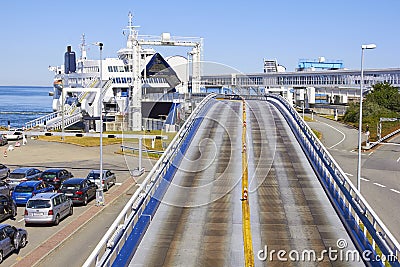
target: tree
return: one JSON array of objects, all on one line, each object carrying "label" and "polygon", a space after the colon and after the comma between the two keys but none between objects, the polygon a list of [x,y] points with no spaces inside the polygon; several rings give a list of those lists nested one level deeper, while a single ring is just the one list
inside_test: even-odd
[{"label": "tree", "polygon": [[[373,86],[372,92],[367,95],[363,105],[363,121],[367,123],[373,123],[379,121],[379,117],[397,117],[400,110],[400,94],[397,88],[394,87],[387,83],[378,83]],[[343,119],[346,122],[357,123],[359,119],[359,103],[351,103],[347,109]]]},{"label": "tree", "polygon": [[373,91],[366,96],[366,98],[365,102],[368,103],[374,103],[391,111],[399,112],[400,110],[400,95],[398,89],[392,86],[388,83],[379,83],[374,85],[373,86]]}]

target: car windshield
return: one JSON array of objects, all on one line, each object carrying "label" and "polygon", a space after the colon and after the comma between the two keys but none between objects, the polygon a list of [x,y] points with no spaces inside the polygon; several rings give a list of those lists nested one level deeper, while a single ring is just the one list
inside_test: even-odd
[{"label": "car windshield", "polygon": [[21,173],[10,173],[9,176],[9,178],[14,179],[21,179],[25,177],[25,174]]},{"label": "car windshield", "polygon": [[43,173],[41,177],[44,179],[52,179],[56,177],[56,173]]},{"label": "car windshield", "polygon": [[29,200],[27,204],[27,208],[32,208],[36,209],[45,208],[50,208],[51,206],[50,200],[37,199]]},{"label": "car windshield", "polygon": [[14,190],[15,192],[24,193],[28,193],[33,192],[34,188],[29,186],[18,186],[17,187],[16,186]]},{"label": "car windshield", "polygon": [[71,190],[80,189],[80,184],[62,184],[60,188],[61,189],[67,189]]},{"label": "car windshield", "polygon": [[89,173],[87,178],[92,179],[99,179],[100,175],[100,173],[90,172],[92,173]]}]

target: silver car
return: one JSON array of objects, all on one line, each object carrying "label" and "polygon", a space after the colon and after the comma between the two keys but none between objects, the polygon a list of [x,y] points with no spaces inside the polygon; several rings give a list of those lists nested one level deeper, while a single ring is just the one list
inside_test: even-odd
[{"label": "silver car", "polygon": [[0,163],[0,179],[3,179],[8,177],[10,173],[10,169],[6,166],[5,165]]},{"label": "silver car", "polygon": [[[102,184],[104,191],[108,191],[111,186],[115,184],[116,184],[116,177],[114,173],[109,170],[103,170],[102,183]],[[91,170],[88,175],[87,178],[87,179],[96,184],[97,187],[100,188],[100,170]]]},{"label": "silver car", "polygon": [[21,167],[23,168],[18,168],[14,170],[10,173],[8,178],[6,180],[8,184],[14,188],[16,186],[23,182],[30,180],[37,180],[40,176],[42,172],[38,169],[29,167]]},{"label": "silver car", "polygon": [[42,224],[51,224],[58,225],[61,219],[68,216],[73,214],[73,206],[72,201],[68,198],[62,193],[40,193],[29,199],[26,205],[24,217],[25,225],[28,225],[33,223]]},{"label": "silver car", "polygon": [[21,228],[17,228],[13,226],[6,224],[0,224],[0,263],[2,263],[4,258],[5,257],[10,254],[19,249],[25,247],[27,243],[27,237],[28,235],[26,230]]}]

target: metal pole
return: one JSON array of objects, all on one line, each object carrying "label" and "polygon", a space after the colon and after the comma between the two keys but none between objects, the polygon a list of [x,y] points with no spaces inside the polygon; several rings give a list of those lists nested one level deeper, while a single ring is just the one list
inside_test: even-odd
[{"label": "metal pole", "polygon": [[[102,181],[103,173],[103,119],[102,106],[103,96],[102,91],[103,93],[102,78],[102,52],[103,44],[101,43],[99,44],[100,48],[100,97],[99,101],[100,117],[100,181]],[[103,189],[103,185],[101,182],[100,189]]]},{"label": "metal pole", "polygon": [[61,110],[62,114],[62,133],[61,140],[63,141],[65,140],[64,135],[65,122],[64,119],[64,104],[65,100],[64,93],[64,88],[62,88],[62,112]]},{"label": "metal pole", "polygon": [[139,141],[139,160],[138,165],[139,173],[142,169],[142,139],[140,136]]},{"label": "metal pole", "polygon": [[361,157],[362,131],[362,110],[363,90],[363,73],[364,53],[364,48],[362,48],[361,59],[361,71],[360,90],[360,99],[359,118],[359,122],[358,141],[358,160],[357,179],[357,189],[360,194],[361,190],[360,192],[361,172]]},{"label": "metal pole", "polygon": [[99,175],[100,185],[97,191],[96,198],[96,205],[101,206],[105,205],[103,190],[103,119],[102,106],[103,96],[102,91],[103,93],[102,72],[102,53],[103,43],[100,42],[95,44],[99,46],[100,52],[100,61],[99,65],[100,71],[99,69],[100,75],[100,92],[98,104],[99,105],[100,125],[99,132],[100,130],[100,171]]},{"label": "metal pole", "polygon": [[367,49],[375,49],[377,45],[373,44],[369,44],[367,45],[363,45],[361,46],[362,50],[361,57],[361,71],[360,92],[360,101],[359,122],[358,143],[358,159],[357,180],[357,189],[359,193],[361,193],[360,189],[361,177],[361,147],[362,139],[361,141],[362,131],[362,107],[363,93],[364,81],[363,74],[364,54],[364,50]]}]

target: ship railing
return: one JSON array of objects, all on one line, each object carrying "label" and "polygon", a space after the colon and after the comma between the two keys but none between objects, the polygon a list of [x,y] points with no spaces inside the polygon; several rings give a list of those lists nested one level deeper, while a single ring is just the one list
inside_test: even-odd
[{"label": "ship railing", "polygon": [[185,100],[185,96],[184,94],[174,93],[165,93],[167,94],[161,93],[152,93],[148,94],[144,94],[142,97],[142,101],[146,101],[163,102],[171,102],[175,101],[182,102]]},{"label": "ship railing", "polygon": [[[81,91],[77,98],[78,102],[78,103],[82,103],[82,102],[90,93],[91,92],[85,91]],[[66,112],[67,113],[70,115],[72,115],[75,113],[76,113],[77,108],[77,104],[75,101]],[[92,81],[89,81],[86,88],[92,88],[96,86],[99,81],[97,78]]]},{"label": "ship railing", "polygon": [[[162,197],[165,193],[172,179],[174,174],[182,159],[184,154],[207,112],[214,103],[215,94],[211,94],[203,99],[203,100],[191,114],[147,176],[143,181],[112,224],[83,265],[84,267],[95,266],[111,266],[115,261],[120,253],[125,254],[124,261],[128,261],[135,252],[135,250],[130,248],[137,248],[154,216]],[[121,266],[127,266],[128,262],[124,262]]]},{"label": "ship railing", "polygon": [[103,88],[101,92],[101,93],[104,99],[105,92],[111,87],[111,86],[113,82],[112,79],[110,79],[106,81],[107,82],[103,84]]},{"label": "ship railing", "polygon": [[294,108],[281,96],[273,94],[267,94],[267,100],[276,106],[284,116],[313,167],[327,195],[360,254],[368,257],[363,262],[368,266],[400,266],[399,258],[400,256],[400,244],[385,225],[333,158],[324,146]]},{"label": "ship railing", "polygon": [[[64,128],[66,128],[82,120],[83,116],[81,112],[77,112],[71,115],[64,115]],[[49,121],[46,127],[47,130],[61,130],[63,125],[62,121],[63,121],[62,115],[61,115],[56,118],[55,118],[51,121]]]},{"label": "ship railing", "polygon": [[57,117],[63,113],[60,111],[55,111],[57,112],[50,113],[30,121],[24,124],[26,129],[31,129],[37,127],[46,126],[47,122]]}]

